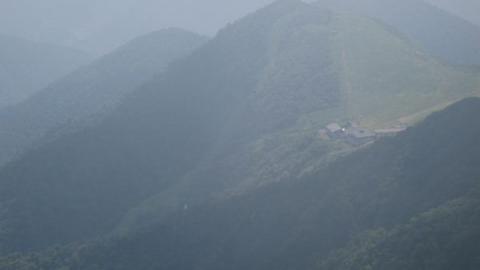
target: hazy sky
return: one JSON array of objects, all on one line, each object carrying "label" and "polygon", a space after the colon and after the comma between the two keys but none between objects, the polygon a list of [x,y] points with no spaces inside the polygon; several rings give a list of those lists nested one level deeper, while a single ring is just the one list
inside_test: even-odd
[{"label": "hazy sky", "polygon": [[[0,0],[0,33],[19,36],[32,40],[64,45],[81,49],[96,54],[105,53],[133,38],[145,33],[167,27],[179,27],[199,33],[213,36],[217,30],[227,24],[273,1],[274,0]],[[427,0],[466,18],[480,25],[480,0]]]},{"label": "hazy sky", "polygon": [[427,1],[440,7],[452,13],[462,17],[466,19],[479,26],[480,26],[480,0],[427,0]]},{"label": "hazy sky", "polygon": [[0,0],[0,33],[20,36],[32,40],[61,44],[95,52],[104,52],[136,36],[165,27],[178,27],[209,35],[213,35],[217,30],[229,22],[241,17],[273,1],[271,0],[148,0]]}]

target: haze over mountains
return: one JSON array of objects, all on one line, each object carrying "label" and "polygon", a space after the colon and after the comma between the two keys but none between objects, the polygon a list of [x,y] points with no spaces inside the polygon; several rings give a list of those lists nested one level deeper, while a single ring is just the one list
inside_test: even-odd
[{"label": "haze over mountains", "polygon": [[427,0],[432,4],[437,6],[451,13],[461,17],[479,26],[480,26],[480,2],[475,0]]},{"label": "haze over mountains", "polygon": [[451,64],[480,66],[480,28],[464,20],[421,0],[406,0],[402,1],[388,0],[363,0],[359,1],[353,0],[320,0],[317,2],[320,6],[325,5],[337,11],[354,13],[368,16],[377,19],[394,28],[412,41],[416,43],[429,53]]},{"label": "haze over mountains", "polygon": [[44,1],[29,0],[2,0],[0,4],[0,32],[23,37],[32,40],[64,45],[81,49],[96,54],[103,54],[138,36],[163,28],[172,27],[179,27],[206,35],[214,35],[221,27],[272,1],[270,0],[245,0],[241,1],[229,0],[206,0],[202,1],[188,0],[177,1],[159,0],[51,0]]},{"label": "haze over mountains", "polygon": [[[63,250],[53,249],[45,254],[22,258],[12,257],[3,261],[3,266],[17,267],[11,269],[103,269],[188,269],[195,267],[202,269],[293,269],[359,269],[366,267],[372,269],[439,269],[478,269],[478,187],[480,155],[477,148],[469,147],[478,144],[480,128],[477,121],[470,116],[480,113],[480,100],[476,98],[463,101],[431,117],[416,127],[397,137],[383,140],[371,147],[337,160],[328,166],[297,181],[290,181],[261,188],[251,193],[183,210],[172,215],[162,224],[140,232],[109,241],[67,247]],[[458,137],[457,129],[468,131]],[[332,251],[347,244],[347,249]],[[39,268],[25,268],[33,263]],[[451,156],[461,157],[453,162]],[[424,156],[435,157],[427,161]],[[434,138],[430,134],[440,134]]]},{"label": "haze over mountains", "polygon": [[[310,4],[295,0],[278,0],[224,27],[211,39],[177,28],[156,31],[138,38],[49,85],[25,101],[0,113],[0,270],[243,269],[327,269],[332,270],[383,269],[478,269],[480,149],[480,70],[477,66],[478,30],[473,24],[423,1],[390,2],[370,0],[362,2],[324,0]],[[121,2],[107,19],[111,21],[127,2]],[[136,3],[135,9],[153,8],[148,4]],[[204,4],[202,8],[219,11],[223,8]],[[122,22],[111,24],[122,29]]]},{"label": "haze over mountains", "polygon": [[66,75],[82,65],[87,63],[92,58],[83,52],[63,47],[40,43],[33,42],[9,36],[0,35],[0,110],[6,106],[17,104],[54,81]]},{"label": "haze over mountains", "polygon": [[0,157],[0,164],[4,164],[30,147],[37,145],[42,140],[49,140],[46,135],[55,136],[100,121],[119,104],[125,96],[153,78],[155,75],[160,76],[161,72],[173,61],[192,52],[196,48],[206,41],[206,38],[183,30],[175,29],[168,29],[148,34],[138,38],[109,54],[55,82],[17,106],[9,108],[0,112],[0,121],[3,131],[0,135],[0,143],[2,150]]}]

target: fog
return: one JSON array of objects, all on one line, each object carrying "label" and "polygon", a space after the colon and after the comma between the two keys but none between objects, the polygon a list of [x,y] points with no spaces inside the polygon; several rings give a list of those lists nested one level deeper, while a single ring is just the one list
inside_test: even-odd
[{"label": "fog", "polygon": [[106,52],[132,38],[145,33],[167,27],[177,27],[207,35],[214,35],[218,29],[252,11],[271,2],[270,0],[171,0],[32,0],[0,0],[0,33],[19,36],[32,40],[64,45],[77,48],[98,54]]},{"label": "fog", "polygon": [[456,15],[461,17],[479,26],[480,26],[480,1],[476,0],[427,0],[432,4],[444,9],[449,12]]},{"label": "fog", "polygon": [[4,0],[0,0],[0,270],[320,270],[480,270],[480,0]]},{"label": "fog", "polygon": [[[51,0],[0,0],[0,33],[22,37],[30,40],[44,42],[72,47],[97,55],[105,53],[133,38],[148,32],[168,27],[177,27],[206,35],[213,36],[219,28],[273,1],[271,0],[207,0],[201,1],[193,0]],[[480,26],[480,2],[475,0],[426,0]]]}]

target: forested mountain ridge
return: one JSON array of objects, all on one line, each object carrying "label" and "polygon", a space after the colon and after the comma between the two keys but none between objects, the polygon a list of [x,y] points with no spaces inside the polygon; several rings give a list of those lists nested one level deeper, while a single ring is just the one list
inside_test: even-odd
[{"label": "forested mountain ridge", "polygon": [[151,33],[130,42],[111,53],[85,66],[58,80],[23,102],[19,104],[0,111],[0,124],[2,131],[0,135],[0,166],[33,147],[48,141],[57,136],[80,129],[85,126],[89,126],[100,121],[119,104],[125,96],[163,72],[172,61],[187,55],[205,42],[206,38],[184,30],[176,29],[167,29]]},{"label": "forested mountain ridge", "polygon": [[[22,235],[41,235],[42,241],[52,242],[62,229],[49,222],[57,218],[73,223],[68,226],[61,226],[66,229],[64,239],[74,239],[79,235],[87,235],[88,225],[78,229],[75,224],[84,224],[85,220],[97,220],[92,226],[103,232],[108,228],[112,228],[125,211],[141,201],[176,182],[195,167],[203,169],[197,162],[202,158],[210,167],[211,153],[215,151],[212,145],[226,143],[232,148],[228,135],[243,139],[258,130],[238,125],[239,113],[252,113],[243,109],[246,104],[234,102],[239,95],[247,95],[244,91],[252,91],[266,60],[268,36],[277,21],[287,14],[296,13],[299,9],[317,15],[317,11],[295,1],[283,1],[226,29],[214,39],[187,58],[172,65],[165,74],[133,94],[119,110],[101,125],[60,139],[33,152],[4,169],[0,178],[7,194],[1,199],[15,198],[18,203],[22,197],[25,202],[12,205],[12,209],[20,207],[7,213],[5,220],[17,220],[23,223],[22,218],[7,217],[11,214],[34,211],[39,215],[28,214],[24,217],[37,219],[35,227],[23,228],[19,225],[10,225]],[[30,237],[23,238],[11,232],[9,238],[24,246],[35,246]],[[44,202],[53,205],[46,207],[34,201],[40,198],[49,193],[50,199]],[[66,210],[41,214],[40,210],[55,207],[54,204]],[[29,186],[36,186],[36,193],[25,196]],[[323,16],[310,16],[306,20],[324,21]],[[210,171],[203,175],[199,174],[195,179],[208,179]],[[29,209],[28,205],[37,205],[38,209]],[[30,171],[22,176],[18,173],[25,170]],[[296,15],[289,22],[296,23]],[[52,190],[52,186],[60,188],[56,192]],[[121,204],[114,198],[122,198]],[[71,211],[72,207],[77,208],[76,212]],[[216,184],[221,179],[214,178]],[[12,242],[11,247],[18,246]],[[240,122],[249,125],[248,121]]]},{"label": "forested mountain ridge", "polygon": [[54,81],[66,75],[75,69],[89,62],[92,58],[87,54],[80,51],[64,47],[34,42],[4,35],[0,35],[0,109],[19,103]]},{"label": "forested mountain ridge", "polygon": [[[120,226],[123,232],[166,220],[178,210],[195,207],[216,198],[226,198],[275,182],[298,179],[353,150],[342,142],[320,139],[318,130],[333,121],[359,121],[375,127],[397,121],[399,117],[412,115],[478,92],[478,77],[476,71],[462,71],[439,63],[418,50],[407,41],[370,19],[340,15],[293,0],[283,0],[275,3],[225,28],[214,38],[188,56],[173,63],[163,74],[134,92],[106,119],[99,124],[76,133],[61,137],[26,154],[0,172],[1,189],[3,252],[36,250],[56,244],[68,243],[105,234]],[[393,53],[390,58],[377,54],[379,48]],[[371,98],[371,106],[357,98],[362,95]],[[449,80],[438,82],[438,75]],[[383,72],[389,76],[378,76]]]},{"label": "forested mountain ridge", "polygon": [[352,269],[438,269],[442,270],[453,269],[461,269],[472,270],[477,269],[480,265],[478,261],[479,237],[478,227],[480,212],[479,194],[477,190],[468,195],[450,202],[412,218],[408,223],[396,227],[390,230],[379,229],[367,232],[355,239],[345,248],[334,253],[326,260],[319,265],[318,269],[336,269],[341,270]]},{"label": "forested mountain ridge", "polygon": [[478,201],[480,152],[473,145],[479,145],[480,125],[473,116],[480,114],[480,99],[471,97],[427,118],[424,122],[395,137],[382,140],[367,148],[337,160],[330,165],[299,180],[280,183],[259,189],[253,192],[179,211],[163,222],[148,229],[119,238],[57,249],[29,256],[2,258],[0,265],[6,269],[90,269],[95,270],[148,269],[190,269],[195,266],[201,269],[300,269],[385,269],[404,269],[408,267],[427,269],[452,269],[448,267],[478,268]]}]

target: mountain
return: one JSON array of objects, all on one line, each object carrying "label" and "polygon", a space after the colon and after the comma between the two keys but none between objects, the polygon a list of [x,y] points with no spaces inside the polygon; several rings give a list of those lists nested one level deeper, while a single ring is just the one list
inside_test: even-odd
[{"label": "mountain", "polygon": [[41,2],[33,0],[1,0],[0,5],[0,33],[15,35],[32,40],[64,45],[81,49],[96,55],[102,55],[109,52],[130,40],[156,30],[171,27],[176,27],[207,35],[214,35],[219,28],[273,1],[270,0],[245,0],[241,1],[207,0],[202,1],[188,0],[177,1],[163,0],[69,0],[68,2],[60,0],[46,0]]},{"label": "mountain", "polygon": [[431,4],[443,9],[464,19],[469,21],[474,24],[480,27],[480,16],[477,15],[480,14],[480,4],[478,1],[474,0],[427,0]]},{"label": "mountain", "polygon": [[89,61],[90,57],[86,54],[82,52],[64,47],[32,42],[25,40],[8,36],[0,35],[0,109],[20,102],[45,87],[52,82],[60,78]]},{"label": "mountain", "polygon": [[[317,132],[330,122],[355,122],[370,128],[388,126],[403,119],[407,123],[461,98],[479,93],[478,71],[447,66],[428,56],[390,28],[368,18],[338,14],[294,0],[280,0],[221,30],[218,35],[190,55],[172,64],[164,73],[128,96],[114,112],[98,125],[55,139],[10,163],[0,172],[2,216],[3,251],[30,251],[91,238],[110,233],[123,234],[154,224],[177,220],[171,216],[216,200],[249,193],[262,187],[278,182],[299,180],[357,149],[342,141],[322,139]],[[219,215],[236,214],[236,208],[221,208]],[[268,224],[261,228],[269,237]],[[278,193],[264,193],[265,199]],[[195,219],[188,224],[198,224]]]},{"label": "mountain", "polygon": [[41,144],[45,140],[49,140],[53,137],[88,126],[94,122],[98,122],[117,106],[125,96],[166,69],[169,63],[188,54],[207,40],[203,37],[180,29],[168,29],[155,32],[136,39],[128,43],[114,52],[95,61],[58,80],[20,104],[0,111],[0,125],[3,131],[0,135],[0,164],[4,164],[34,146]]},{"label": "mountain", "polygon": [[480,206],[478,189],[467,196],[452,201],[417,216],[407,223],[398,226],[390,230],[380,229],[367,232],[353,241],[345,248],[338,251],[322,264],[320,269],[337,269],[341,270],[350,269],[445,269],[477,269],[479,265],[477,252],[479,248],[478,242],[480,238],[478,227],[480,220],[480,214],[478,210]]},{"label": "mountain", "polygon": [[[289,13],[292,4],[279,4],[241,22],[231,26],[229,31],[225,30],[215,39],[195,52],[189,57],[171,66],[165,74],[131,96],[115,115],[100,125],[69,136],[64,137],[29,153],[19,161],[10,164],[2,171],[3,205],[12,198],[19,198],[2,219],[12,223],[5,226],[14,230],[5,234],[13,243],[4,242],[8,248],[20,249],[42,246],[47,244],[96,235],[112,229],[130,207],[177,181],[202,158],[206,160],[212,151],[214,142],[221,143],[217,136],[227,136],[234,133],[228,131],[227,121],[234,120],[234,112],[239,110],[243,104],[234,104],[238,95],[245,95],[244,91],[253,91],[253,85],[265,62],[268,35],[281,15]],[[44,202],[53,205],[46,207],[39,203],[34,203],[39,209],[25,209],[27,205],[40,198],[49,193],[50,199]],[[32,227],[20,228],[23,223],[20,213],[26,217],[31,217],[40,223]],[[36,159],[55,160],[65,153],[60,162],[49,169]],[[66,210],[47,213],[42,210],[56,208],[55,204]],[[67,226],[54,222],[58,213],[61,220],[70,221]],[[19,175],[20,166],[28,170],[25,178]],[[28,187],[36,186],[34,194],[28,195]],[[31,236],[42,233],[33,243]],[[320,16],[314,16],[314,20],[325,20]],[[33,178],[33,170],[40,179]],[[33,181],[43,186],[33,185]],[[58,192],[51,190],[56,186]]]},{"label": "mountain", "polygon": [[298,180],[279,183],[264,187],[250,193],[210,202],[174,213],[162,223],[138,232],[121,237],[54,249],[47,252],[23,257],[12,256],[1,259],[0,265],[6,269],[103,269],[143,269],[231,269],[340,269],[411,269],[478,269],[478,239],[480,154],[473,145],[479,145],[480,125],[474,116],[480,114],[480,98],[470,98],[457,103],[440,112],[434,114],[418,125],[394,137],[384,139],[371,146],[341,158]]},{"label": "mountain", "polygon": [[377,19],[394,28],[408,38],[417,43],[427,52],[449,63],[460,65],[480,65],[480,28],[466,21],[432,5],[422,0],[407,0],[403,1],[387,0],[364,0],[360,1],[352,0],[321,0],[316,3],[322,6],[327,6],[338,11],[364,15]]}]

